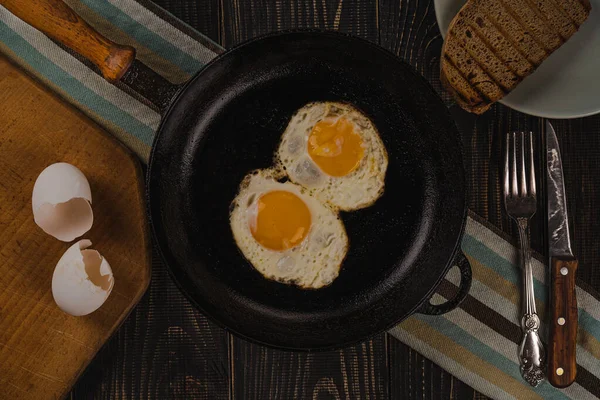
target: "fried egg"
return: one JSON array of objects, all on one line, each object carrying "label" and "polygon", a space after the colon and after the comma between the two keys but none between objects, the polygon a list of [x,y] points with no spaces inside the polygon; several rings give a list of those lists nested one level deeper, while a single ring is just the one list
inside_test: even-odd
[{"label": "fried egg", "polygon": [[276,161],[293,182],[305,187],[320,200],[342,210],[349,211],[371,206],[384,192],[384,181],[388,162],[387,153],[383,143],[374,125],[366,116],[350,105],[330,102],[317,102],[308,104],[295,113],[284,132],[276,156]]},{"label": "fried egg", "polygon": [[258,170],[243,178],[239,192],[231,204],[230,224],[236,244],[249,262],[266,278],[306,288],[317,289],[330,284],[338,275],[348,248],[348,238],[342,222],[335,211],[307,193],[303,188],[290,182],[278,182],[275,170]]}]

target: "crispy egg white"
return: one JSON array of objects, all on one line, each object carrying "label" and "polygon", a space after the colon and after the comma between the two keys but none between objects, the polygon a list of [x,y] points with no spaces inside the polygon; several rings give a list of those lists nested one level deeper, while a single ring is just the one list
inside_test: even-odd
[{"label": "crispy egg white", "polygon": [[281,183],[276,180],[278,174],[273,170],[257,170],[245,177],[232,204],[230,216],[230,225],[236,243],[247,260],[266,278],[306,288],[317,289],[330,284],[338,275],[348,248],[348,238],[344,227],[336,212],[309,194],[302,188],[290,182]]},{"label": "crispy egg white", "polygon": [[293,182],[306,188],[321,201],[329,203],[336,208],[347,211],[355,210],[372,205],[383,193],[388,160],[386,149],[373,123],[362,113],[350,105],[331,102],[316,102],[308,104],[297,111],[290,121],[282,137],[276,156],[276,162]]}]

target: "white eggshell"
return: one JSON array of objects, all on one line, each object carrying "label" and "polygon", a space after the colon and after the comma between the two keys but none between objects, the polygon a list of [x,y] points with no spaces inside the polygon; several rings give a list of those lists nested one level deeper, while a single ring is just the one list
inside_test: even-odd
[{"label": "white eggshell", "polygon": [[35,182],[32,195],[32,206],[34,218],[37,225],[50,235],[62,241],[69,242],[89,231],[93,223],[93,214],[91,206],[92,198],[90,186],[84,174],[76,167],[67,163],[55,163],[44,169]]},{"label": "white eggshell", "polygon": [[114,285],[114,279],[110,265],[96,250],[88,249],[91,245],[91,241],[84,239],[72,245],[63,255],[55,268],[52,280],[52,291],[55,302],[65,312],[74,316],[81,316],[89,314],[98,309],[106,300],[110,294]]}]

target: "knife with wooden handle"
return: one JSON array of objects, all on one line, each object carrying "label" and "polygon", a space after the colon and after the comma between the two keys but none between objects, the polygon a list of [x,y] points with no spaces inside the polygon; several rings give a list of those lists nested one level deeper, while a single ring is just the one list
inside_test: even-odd
[{"label": "knife with wooden handle", "polygon": [[553,386],[561,388],[567,387],[573,383],[577,375],[576,356],[576,342],[578,322],[578,313],[575,286],[575,276],[579,261],[573,255],[571,248],[561,156],[555,131],[550,122],[546,120],[547,168],[548,246],[550,258],[549,264],[551,281],[550,290],[550,302],[549,323],[550,339],[548,347],[548,380]]}]

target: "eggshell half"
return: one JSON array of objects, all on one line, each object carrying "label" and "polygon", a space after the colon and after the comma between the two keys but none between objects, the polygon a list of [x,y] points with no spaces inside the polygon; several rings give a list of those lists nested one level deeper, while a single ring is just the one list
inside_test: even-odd
[{"label": "eggshell half", "polygon": [[35,182],[32,197],[32,206],[35,223],[45,232],[62,241],[69,242],[86,233],[93,226],[92,198],[90,186],[84,174],[76,167],[67,163],[55,163],[44,169]]},{"label": "eggshell half", "polygon": [[67,313],[74,316],[81,316],[89,314],[97,310],[106,300],[110,294],[114,285],[114,279],[110,265],[96,250],[88,249],[92,244],[91,240],[84,239],[72,245],[63,255],[55,268],[52,280],[52,292],[55,301],[60,308]]}]

